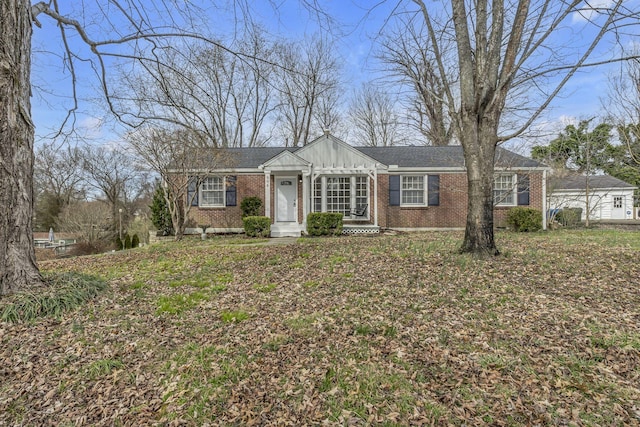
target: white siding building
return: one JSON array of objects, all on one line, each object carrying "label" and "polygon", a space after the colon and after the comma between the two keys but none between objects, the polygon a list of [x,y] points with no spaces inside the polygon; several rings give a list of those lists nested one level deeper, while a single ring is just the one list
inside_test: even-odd
[{"label": "white siding building", "polygon": [[[585,221],[588,210],[590,220],[621,220],[637,218],[637,213],[634,207],[634,186],[616,178],[606,175],[596,176],[573,176],[552,180],[549,185],[548,191],[549,199],[549,210],[568,208],[582,208],[582,220]],[[587,187],[589,189],[588,206],[587,210]]]}]

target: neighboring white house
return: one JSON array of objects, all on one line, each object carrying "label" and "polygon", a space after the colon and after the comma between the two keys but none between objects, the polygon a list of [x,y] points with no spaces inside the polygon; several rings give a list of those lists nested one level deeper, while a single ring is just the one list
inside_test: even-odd
[{"label": "neighboring white house", "polygon": [[549,210],[555,210],[565,208],[582,208],[582,220],[586,220],[587,210],[587,186],[588,189],[589,220],[606,220],[613,219],[620,220],[638,218],[634,206],[634,191],[636,187],[623,181],[608,175],[598,175],[596,176],[572,176],[551,180],[548,190],[549,200]]}]

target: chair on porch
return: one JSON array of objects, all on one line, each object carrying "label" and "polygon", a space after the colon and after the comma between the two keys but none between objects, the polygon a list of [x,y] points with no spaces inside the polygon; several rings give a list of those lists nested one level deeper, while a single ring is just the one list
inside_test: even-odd
[{"label": "chair on porch", "polygon": [[354,216],[358,217],[362,217],[366,216],[367,212],[368,204],[363,204],[365,205],[356,206],[356,208],[351,210],[351,215]]}]

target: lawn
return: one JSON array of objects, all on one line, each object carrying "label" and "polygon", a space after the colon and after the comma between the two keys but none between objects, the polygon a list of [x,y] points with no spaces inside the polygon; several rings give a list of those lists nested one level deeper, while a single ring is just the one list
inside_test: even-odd
[{"label": "lawn", "polygon": [[74,311],[25,323],[0,322],[0,425],[127,425],[293,425],[640,425],[640,233],[598,230],[527,234],[499,233],[496,238],[503,255],[486,261],[454,253],[463,235],[453,232],[330,238],[304,238],[291,245],[243,245],[245,239],[190,240],[104,255],[41,262],[42,271],[86,273],[107,281],[107,289]]}]

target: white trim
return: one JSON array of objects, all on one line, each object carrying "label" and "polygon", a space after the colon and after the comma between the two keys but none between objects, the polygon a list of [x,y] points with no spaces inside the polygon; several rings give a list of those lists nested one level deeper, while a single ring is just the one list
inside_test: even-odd
[{"label": "white trim", "polygon": [[[312,174],[312,179],[310,180],[311,192],[311,207],[315,208],[315,199],[317,196],[315,189],[315,180],[319,178],[321,190],[320,196],[321,200],[321,212],[328,212],[327,207],[327,178],[340,177],[349,178],[349,185],[350,193],[349,200],[350,210],[357,209],[356,178],[365,178],[367,195],[366,193],[367,207],[366,216],[361,216],[345,215],[343,220],[352,221],[358,220],[367,221],[371,220],[371,206],[370,202],[371,194],[371,186],[370,182],[372,177],[371,171],[360,171],[360,173],[354,173],[338,175],[330,174]],[[377,180],[374,178],[374,209],[375,223],[377,226]],[[373,170],[373,177],[377,176]]]},{"label": "white trim", "polygon": [[[203,208],[222,208],[226,207],[226,176],[223,176],[210,174],[202,178],[202,180],[198,188],[198,207]],[[222,190],[205,190],[211,192],[222,192],[222,204],[204,204],[203,189],[204,184],[206,180],[211,178],[220,178],[222,182]]]},{"label": "white trim", "polygon": [[[274,219],[274,224],[288,224],[292,223],[296,224],[299,222],[298,219],[298,176],[282,175],[278,175],[274,177]],[[293,181],[292,186],[295,190],[294,199],[294,219],[291,221],[278,221],[278,216],[279,204],[277,195],[278,187],[278,180],[289,180]]]},{"label": "white trim", "polygon": [[[428,175],[418,174],[400,174],[400,207],[424,207],[428,206]],[[423,203],[403,203],[403,177],[423,177]],[[409,191],[417,191],[415,190],[406,190]]]},{"label": "white trim", "polygon": [[270,172],[266,171],[264,172],[264,176],[265,184],[264,182],[265,194],[265,216],[271,218],[271,188],[270,184],[271,176]]},{"label": "white trim", "polygon": [[[517,190],[518,186],[517,177],[517,173],[513,172],[509,173],[503,172],[494,173],[493,181],[494,183],[493,185],[492,196],[494,200],[494,207],[511,207],[518,206],[518,197]],[[512,202],[508,203],[504,202],[495,203],[495,190],[496,192],[495,183],[496,179],[500,176],[511,176],[511,184]],[[505,189],[501,191],[506,191]]]}]

